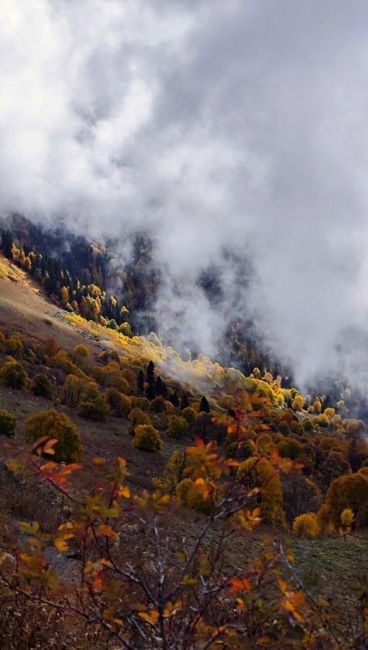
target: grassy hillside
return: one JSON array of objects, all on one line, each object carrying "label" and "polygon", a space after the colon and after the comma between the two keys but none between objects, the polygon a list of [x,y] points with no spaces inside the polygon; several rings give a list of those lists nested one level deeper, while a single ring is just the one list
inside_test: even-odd
[{"label": "grassy hillside", "polygon": [[[23,364],[29,378],[23,390],[0,386],[0,406],[16,416],[16,426],[11,453],[25,444],[25,421],[30,416],[51,408],[68,416],[80,432],[83,448],[83,469],[76,478],[74,490],[95,490],[99,480],[98,467],[89,462],[102,456],[111,466],[118,456],[126,458],[130,472],[127,484],[135,495],[143,489],[151,490],[153,478],[163,476],[167,462],[175,450],[184,450],[197,434],[219,439],[222,425],[211,425],[211,417],[226,417],[231,391],[248,391],[259,396],[266,411],[261,422],[282,455],[291,441],[292,452],[286,451],[283,457],[288,462],[294,453],[304,467],[319,447],[322,453],[321,468],[331,452],[343,454],[343,461],[349,452],[348,421],[344,426],[342,418],[333,422],[331,413],[326,425],[316,410],[309,413],[302,402],[289,407],[297,392],[284,388],[272,378],[245,377],[233,369],[226,369],[204,357],[182,359],[173,349],[162,345],[155,335],[145,337],[130,337],[70,313],[51,302],[23,270],[1,256],[0,261],[0,330],[4,333],[0,360],[2,368],[10,354]],[[292,551],[294,579],[301,579],[311,597],[323,597],[336,618],[335,627],[349,637],[356,633],[350,629],[363,591],[368,568],[366,554],[368,539],[363,527],[345,538],[336,531],[313,539],[293,537],[287,522],[282,526],[265,522],[245,537],[239,531],[224,548],[224,568],[229,575],[235,570],[242,573],[248,569],[248,561],[266,548],[276,548],[281,542]],[[3,550],[16,556],[22,539],[18,522],[40,521],[47,532],[54,534],[67,503],[46,484],[35,482],[31,476],[13,476],[5,466],[9,456],[9,441],[1,435],[0,458],[0,543]],[[110,368],[109,373],[117,372],[120,379],[129,380],[126,390],[131,409],[139,403],[163,438],[163,449],[158,453],[147,453],[132,445],[132,423],[127,416],[106,415],[94,421],[64,401],[65,389],[70,363],[84,381],[94,382],[103,396],[107,395],[109,375],[103,369]],[[183,409],[166,399],[164,413],[152,411],[152,402],[137,390],[139,373],[145,373],[149,362],[154,362],[156,375],[164,380],[169,396],[185,396],[194,414],[194,424],[183,437],[172,437],[170,417],[182,418]],[[174,553],[185,543],[194,543],[207,518],[201,511],[176,506],[164,520],[164,527]],[[119,540],[120,553],[135,560],[137,550],[150,557],[150,543],[138,524],[130,524],[128,537]],[[68,582],[79,571],[78,558],[57,552],[51,542],[46,547],[48,561]],[[48,398],[32,393],[32,379],[39,374],[47,375],[52,391]],[[215,548],[222,533],[215,526],[208,536],[206,548]],[[199,413],[201,397],[206,394],[211,414]],[[87,357],[77,365],[75,349],[83,344]],[[312,466],[308,474],[317,482],[322,470]],[[361,441],[359,454],[364,464],[368,452]],[[325,499],[328,484],[322,491],[319,504]]]}]

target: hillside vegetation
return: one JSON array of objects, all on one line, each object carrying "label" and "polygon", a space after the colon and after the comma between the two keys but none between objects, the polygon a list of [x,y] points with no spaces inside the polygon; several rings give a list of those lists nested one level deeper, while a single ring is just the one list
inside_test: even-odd
[{"label": "hillside vegetation", "polygon": [[[204,355],[182,357],[172,348],[162,344],[155,334],[136,336],[122,323],[101,313],[81,313],[63,292],[47,291],[41,276],[37,285],[31,277],[31,251],[16,252],[5,237],[4,256],[0,258],[0,358],[1,518],[0,541],[2,547],[0,637],[3,646],[36,648],[194,648],[362,648],[366,642],[365,585],[359,580],[366,571],[364,555],[368,517],[368,450],[365,421],[351,417],[350,399],[334,401],[322,394],[304,395],[265,368],[254,368],[248,376],[214,362]],[[112,302],[97,285],[81,296],[102,311]],[[27,610],[27,624],[21,638],[18,624]]]}]

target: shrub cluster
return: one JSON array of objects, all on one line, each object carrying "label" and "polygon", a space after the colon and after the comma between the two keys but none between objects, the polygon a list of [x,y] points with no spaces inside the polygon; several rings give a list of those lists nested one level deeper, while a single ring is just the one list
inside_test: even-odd
[{"label": "shrub cluster", "polygon": [[186,437],[189,433],[189,429],[187,420],[183,417],[174,415],[170,415],[168,419],[168,432],[169,436],[178,439]]},{"label": "shrub cluster", "polygon": [[13,437],[15,434],[15,430],[16,420],[15,416],[6,410],[0,410],[0,435],[4,435],[7,437]]},{"label": "shrub cluster", "polygon": [[161,437],[159,431],[151,425],[147,424],[140,424],[135,427],[134,432],[134,438],[133,443],[135,447],[141,450],[149,452],[153,452],[160,451],[163,445]]},{"label": "shrub cluster", "polygon": [[52,387],[51,383],[49,379],[45,374],[39,373],[33,377],[30,388],[32,392],[35,396],[39,396],[49,398],[52,396]]},{"label": "shrub cluster", "polygon": [[55,446],[55,454],[53,457],[56,461],[69,463],[80,462],[82,454],[82,444],[79,430],[69,417],[62,413],[59,413],[54,410],[47,411],[38,413],[27,418],[24,425],[25,436],[28,443],[32,443],[44,436],[49,438],[59,440]]},{"label": "shrub cluster", "polygon": [[8,388],[21,389],[26,385],[27,379],[27,375],[25,370],[21,363],[11,358],[10,357],[0,369],[0,383]]},{"label": "shrub cluster", "polygon": [[318,536],[320,532],[321,528],[316,514],[311,512],[300,515],[295,518],[293,525],[293,531],[296,536],[301,537],[308,537],[313,538]]}]

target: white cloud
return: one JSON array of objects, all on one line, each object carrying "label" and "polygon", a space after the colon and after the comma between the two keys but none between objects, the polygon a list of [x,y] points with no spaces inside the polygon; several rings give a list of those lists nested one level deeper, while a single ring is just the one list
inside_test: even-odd
[{"label": "white cloud", "polygon": [[[169,275],[159,302],[162,331],[171,330],[176,314],[181,314],[177,336],[184,340],[190,331],[200,347],[212,351],[225,316],[235,309],[241,314],[245,301],[253,309],[269,338],[281,353],[292,358],[300,380],[339,363],[334,346],[348,326],[367,330],[367,192],[368,132],[366,128],[368,59],[366,47],[368,5],[362,0],[345,1],[235,0],[70,0],[3,0],[0,6],[0,208],[4,211],[18,210],[33,218],[51,222],[63,214],[71,229],[96,235],[120,236],[141,226],[155,231],[159,258]],[[215,313],[194,283],[198,273],[210,263],[221,262],[228,292],[223,313]],[[234,286],[232,262],[224,260],[224,248],[241,254],[250,249],[257,279],[247,293]]]}]

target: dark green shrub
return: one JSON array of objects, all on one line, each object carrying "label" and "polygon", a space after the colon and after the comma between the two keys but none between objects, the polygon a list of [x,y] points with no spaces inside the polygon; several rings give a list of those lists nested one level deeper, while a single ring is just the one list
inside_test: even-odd
[{"label": "dark green shrub", "polygon": [[149,452],[153,452],[160,451],[163,445],[161,437],[159,431],[151,425],[146,424],[136,425],[134,432],[135,433],[133,443],[135,447],[141,450]]},{"label": "dark green shrub", "polygon": [[189,508],[208,515],[213,511],[214,507],[213,499],[210,497],[205,498],[202,491],[196,486],[190,478],[184,478],[177,486],[175,491],[176,493],[176,499],[179,506]]},{"label": "dark green shrub", "polygon": [[150,402],[150,410],[155,413],[161,413],[165,411],[165,401],[163,397],[159,396],[155,398]]},{"label": "dark green shrub", "polygon": [[224,445],[226,457],[239,460],[245,460],[249,458],[253,454],[254,448],[246,438],[239,444],[234,438],[234,437],[230,435],[225,437]]},{"label": "dark green shrub", "polygon": [[123,376],[131,387],[135,387],[136,383],[136,374],[130,367],[126,367],[121,370],[122,377]]},{"label": "dark green shrub", "polygon": [[153,478],[152,483],[154,488],[164,491],[166,493],[175,494],[176,487],[185,477],[185,470],[187,466],[187,457],[185,449],[175,449],[171,455],[165,466],[162,476],[158,478]]},{"label": "dark green shrub", "polygon": [[0,435],[4,435],[8,437],[13,437],[15,434],[15,428],[16,420],[15,416],[6,410],[0,410]]},{"label": "dark green shrub", "polygon": [[132,404],[133,408],[138,408],[146,412],[150,410],[150,401],[145,397],[133,397],[132,400]]},{"label": "dark green shrub", "polygon": [[136,426],[141,424],[144,425],[152,425],[152,421],[149,415],[143,411],[139,408],[135,407],[130,412],[128,416],[128,420],[130,421],[130,434],[134,436]]},{"label": "dark green shrub", "polygon": [[85,377],[85,375],[81,369],[72,362],[68,354],[65,350],[58,350],[52,358],[52,366],[58,368],[67,374],[71,374],[75,375],[79,377]]},{"label": "dark green shrub", "polygon": [[168,432],[169,436],[177,439],[182,438],[188,435],[189,429],[187,421],[184,417],[174,415],[170,415],[168,419]]},{"label": "dark green shrub", "polygon": [[103,382],[105,386],[110,388],[114,388],[123,393],[127,395],[131,395],[131,388],[128,382],[121,373],[120,370],[116,371],[112,370],[113,371],[106,372],[106,370],[103,374]]},{"label": "dark green shrub", "polygon": [[190,428],[191,427],[192,427],[195,421],[197,415],[195,410],[191,407],[187,407],[182,410],[182,411],[181,415],[185,418]]},{"label": "dark green shrub", "polygon": [[127,418],[131,410],[131,398],[113,388],[111,388],[106,391],[106,399],[108,404],[110,408],[111,414],[116,417]]},{"label": "dark green shrub", "polygon": [[119,329],[118,328],[117,324],[115,319],[111,319],[108,323],[108,328],[115,330]]},{"label": "dark green shrub", "polygon": [[284,435],[284,436],[288,436],[291,434],[291,430],[289,425],[287,421],[285,420],[281,420],[278,425],[278,431]]},{"label": "dark green shrub", "polygon": [[131,423],[133,429],[139,424],[151,424],[151,420],[148,414],[143,411],[139,408],[135,407],[129,414],[128,419]]},{"label": "dark green shrub", "polygon": [[53,439],[59,440],[55,446],[55,454],[52,458],[59,462],[73,463],[81,461],[82,449],[82,444],[79,430],[69,417],[62,413],[58,413],[53,410],[49,410],[34,415],[27,418],[24,425],[25,436],[28,443],[32,443],[44,436]]},{"label": "dark green shrub", "polygon": [[85,401],[81,402],[78,408],[78,415],[84,418],[89,420],[103,422],[108,412],[107,405],[102,395],[99,398],[92,401]]},{"label": "dark green shrub", "polygon": [[0,384],[10,388],[21,389],[26,385],[27,377],[26,372],[21,363],[12,359],[8,359],[5,363],[0,370]]},{"label": "dark green shrub", "polygon": [[69,374],[66,379],[63,388],[63,403],[71,408],[75,408],[79,403],[81,396],[84,384],[84,380],[77,376],[73,374]]},{"label": "dark green shrub", "polygon": [[31,383],[31,390],[34,395],[49,398],[52,396],[52,386],[50,381],[46,375],[40,373],[35,375]]},{"label": "dark green shrub", "polygon": [[86,346],[82,344],[77,344],[74,348],[70,356],[74,364],[78,367],[85,371],[88,369],[89,361],[89,352]]},{"label": "dark green shrub", "polygon": [[294,460],[298,459],[302,453],[303,447],[298,441],[292,438],[288,438],[279,443],[278,447],[280,452],[281,457],[286,458],[290,458],[288,459]]},{"label": "dark green shrub", "polygon": [[6,352],[15,357],[19,358],[23,355],[24,349],[24,344],[23,337],[18,333],[16,333],[11,336],[5,340],[5,348]]},{"label": "dark green shrub", "polygon": [[88,349],[85,345],[81,344],[79,344],[74,347],[72,355],[75,362],[79,362],[77,361],[83,358],[87,359],[89,355]]},{"label": "dark green shrub", "polygon": [[104,396],[100,391],[96,383],[94,382],[88,382],[84,384],[80,397],[78,409],[78,414],[82,417],[95,421],[103,421],[110,411]]},{"label": "dark green shrub", "polygon": [[120,325],[118,329],[119,333],[120,333],[127,337],[132,337],[132,332],[131,327],[129,323],[125,322]]}]

